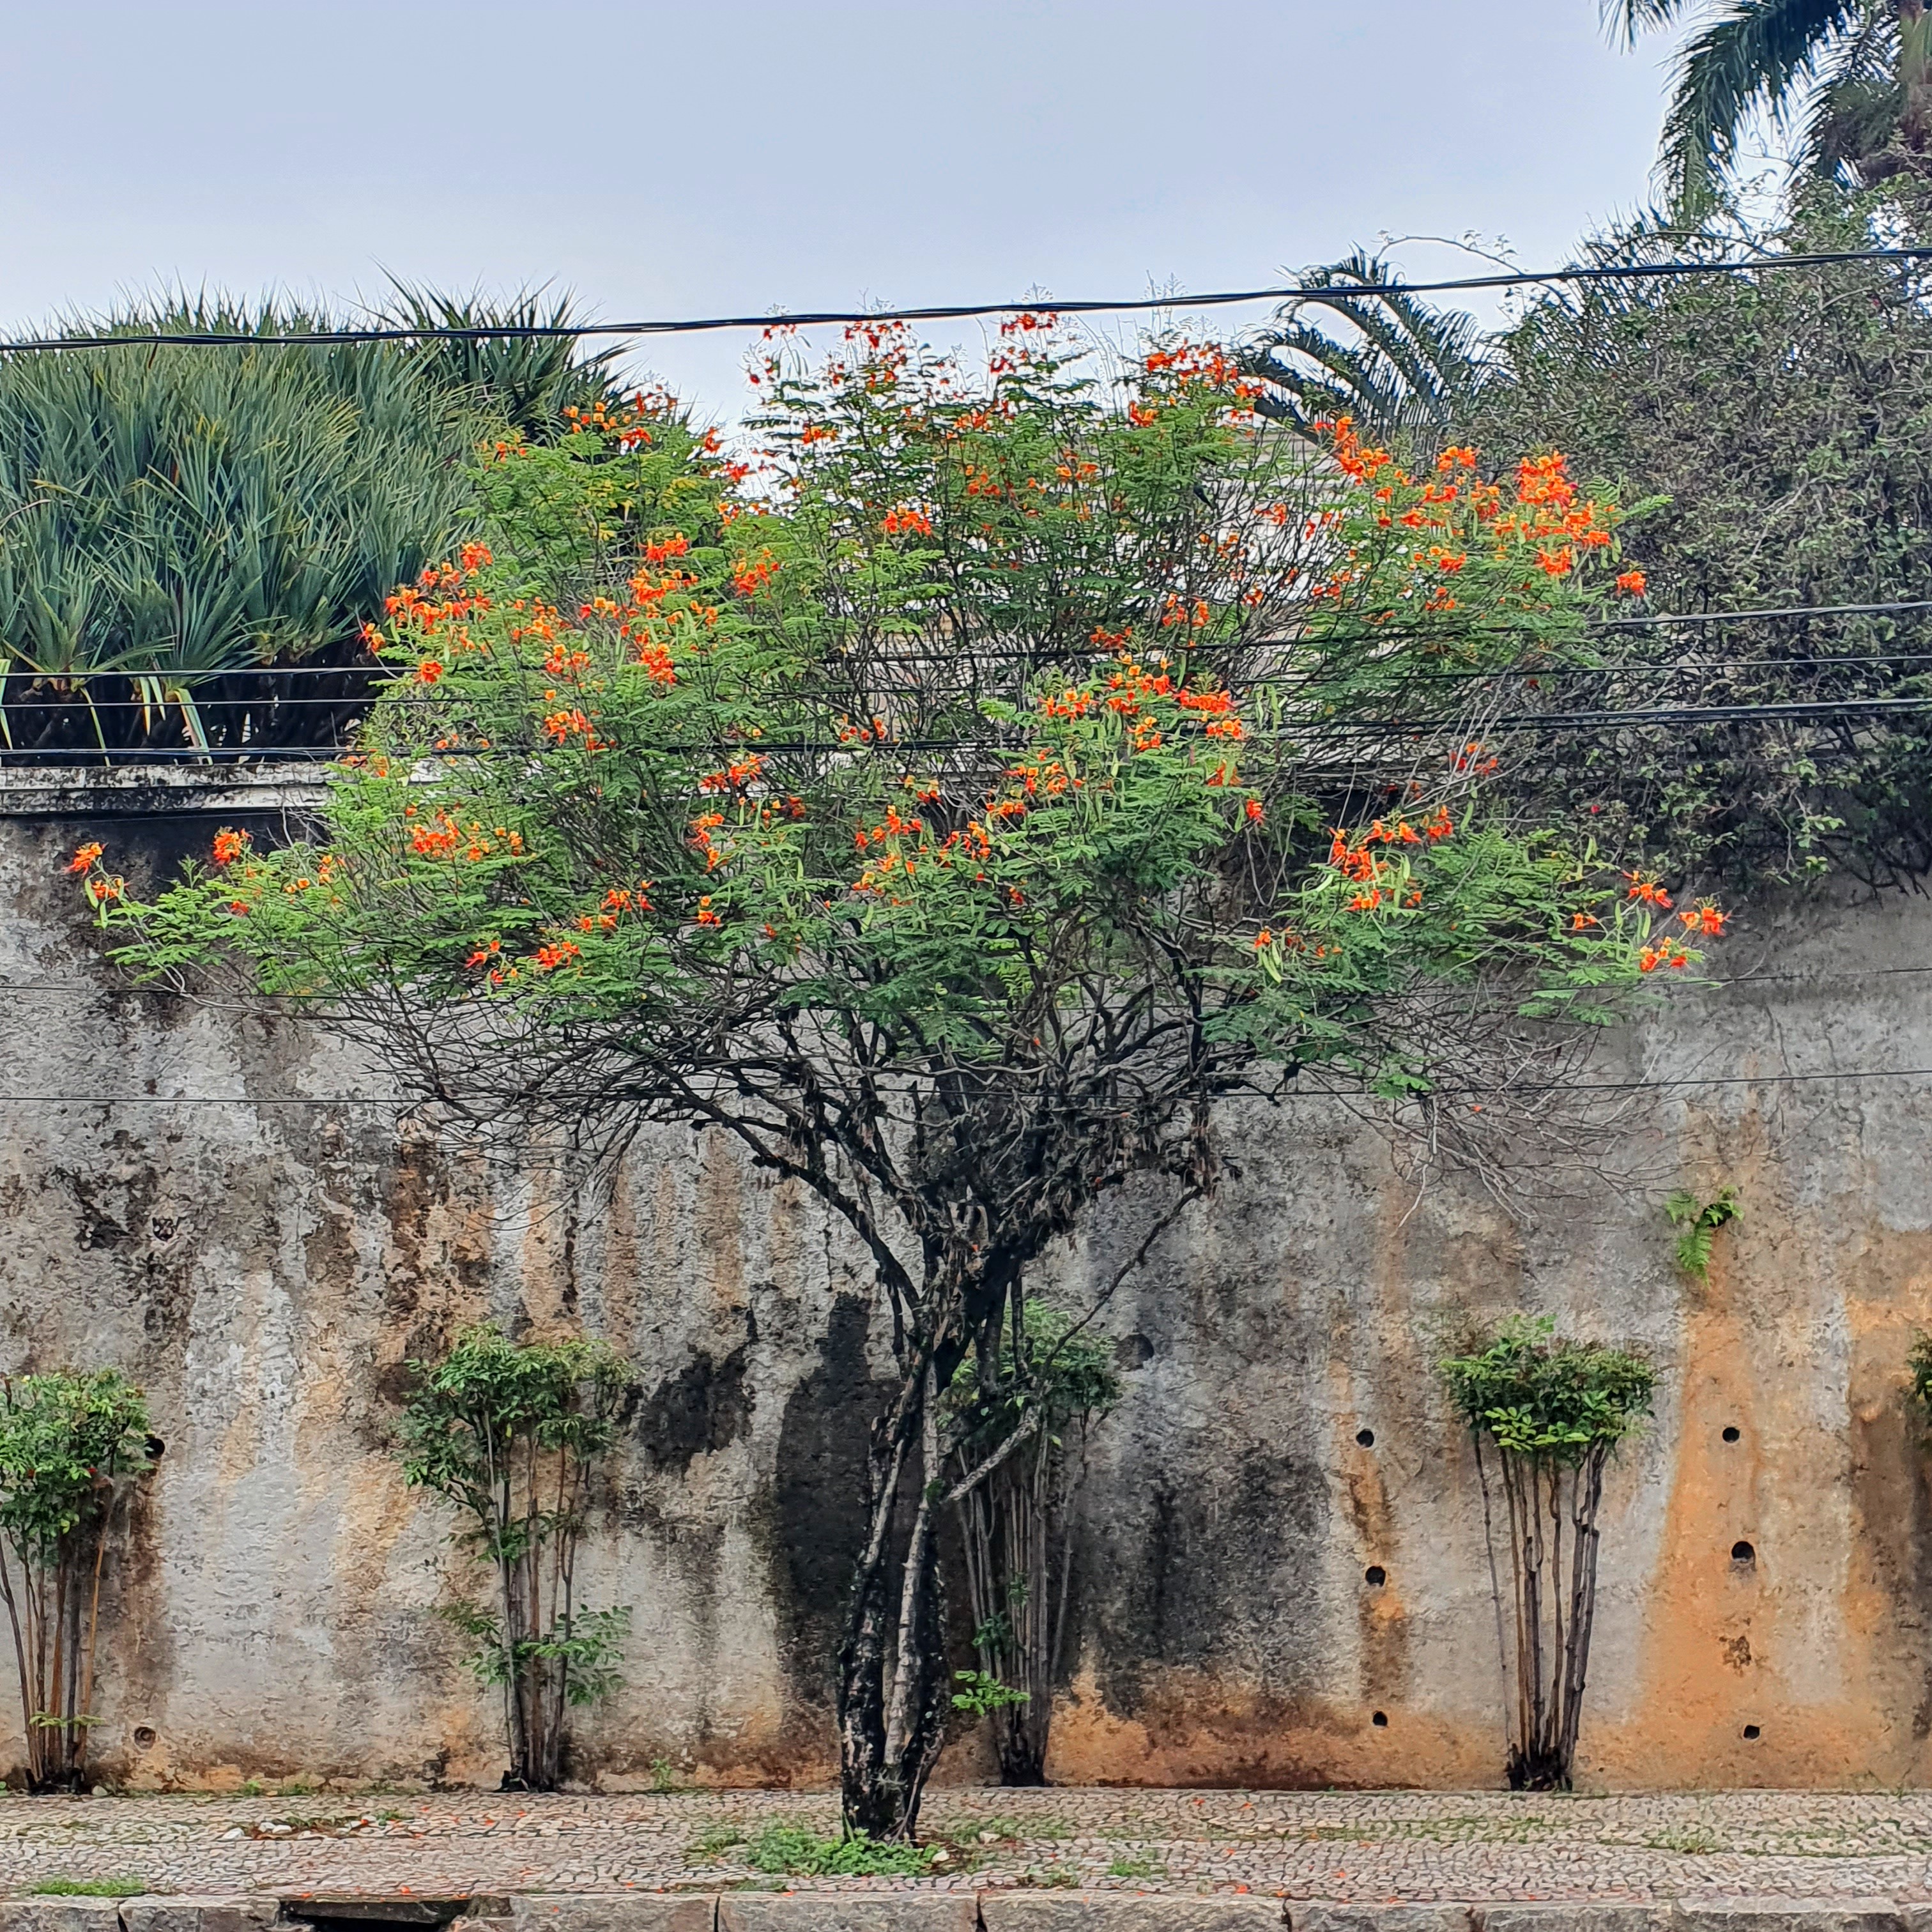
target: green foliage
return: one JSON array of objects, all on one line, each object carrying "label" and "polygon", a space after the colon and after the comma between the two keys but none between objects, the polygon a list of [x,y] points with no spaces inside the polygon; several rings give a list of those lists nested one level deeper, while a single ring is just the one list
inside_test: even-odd
[{"label": "green foliage", "polygon": [[82,1789],[90,1782],[86,1768],[89,1732],[102,1720],[92,1711],[100,1596],[113,1510],[148,1463],[148,1412],[142,1391],[114,1370],[32,1375],[0,1382],[0,1532],[12,1560],[0,1558],[0,1590],[14,1642],[30,1790]]},{"label": "green foliage", "polygon": [[1306,270],[1298,280],[1313,292],[1283,307],[1270,325],[1250,338],[1243,365],[1269,386],[1262,409],[1310,435],[1317,422],[1348,416],[1363,434],[1408,447],[1439,448],[1468,410],[1487,373],[1486,346],[1472,317],[1408,296],[1353,293],[1366,285],[1387,285],[1401,279],[1386,260],[1358,250],[1339,262]]},{"label": "green foliage", "polygon": [[[566,406],[602,400],[609,388],[600,358],[579,360],[571,343],[485,338],[465,344],[68,349],[7,356],[0,377],[0,742],[44,750],[193,745],[333,743],[346,711],[285,702],[296,696],[352,699],[362,686],[227,676],[316,658],[347,664],[387,593],[446,550],[470,515],[471,448],[506,424],[540,437],[560,430]],[[338,317],[297,308],[185,296],[62,324],[62,330],[124,336],[206,331],[252,338],[341,326]],[[567,303],[544,309],[530,296],[497,306],[402,288],[398,323],[568,321]]]},{"label": "green foliage", "polygon": [[622,350],[615,346],[585,354],[574,338],[488,334],[491,329],[512,328],[566,328],[580,319],[568,296],[544,300],[541,291],[525,291],[506,300],[452,295],[398,281],[393,300],[376,312],[378,326],[484,332],[459,338],[445,335],[425,340],[404,354],[440,390],[468,404],[478,416],[534,441],[547,441],[568,431],[569,410],[588,413],[599,404],[613,407],[620,400],[610,367]]},{"label": "green foliage", "polygon": [[[140,743],[148,730],[202,742],[212,727],[194,705],[195,689],[220,673],[306,658],[330,644],[346,647],[392,586],[414,576],[456,528],[466,492],[462,461],[471,434],[452,402],[402,356],[360,348],[160,349],[51,351],[9,356],[0,368],[0,615],[10,742],[41,744]],[[119,316],[108,326],[129,336],[175,327],[260,333],[317,318],[199,302]],[[112,687],[115,709],[92,707],[90,676],[148,680]],[[126,710],[130,688],[148,708]]]},{"label": "green foliage", "polygon": [[803,1825],[774,1823],[765,1827],[752,1842],[745,1861],[756,1870],[768,1873],[814,1876],[926,1876],[932,1868],[932,1853],[908,1844],[881,1842],[860,1832],[831,1839],[821,1838]]},{"label": "green foliage", "polygon": [[1828,177],[1850,170],[1869,184],[1924,158],[1928,42],[1923,14],[1895,0],[1727,0],[1694,8],[1690,0],[1604,0],[1603,14],[1631,44],[1647,28],[1670,26],[1694,11],[1694,28],[1673,58],[1674,83],[1664,130],[1660,172],[1677,206],[1694,212],[1708,206],[1738,161],[1740,139],[1762,114],[1784,132],[1804,112],[1793,156],[1796,164]]},{"label": "green foliage", "polygon": [[[1040,1426],[1052,1436],[1072,1424],[1103,1417],[1118,1403],[1123,1390],[1106,1338],[1034,1297],[1024,1300],[1018,1347],[1010,1324],[1000,1324],[994,1359],[983,1362],[977,1354],[962,1360],[948,1394],[947,1406],[968,1460],[1004,1441],[1034,1411],[1040,1412]],[[976,1632],[975,1643],[994,1634]]]},{"label": "green foliage", "polygon": [[[1498,457],[1554,446],[1602,488],[1649,506],[1621,532],[1626,562],[1645,573],[1652,610],[1735,611],[1920,598],[1932,562],[1932,323],[1915,270],[1856,262],[1816,269],[1604,281],[1539,296],[1495,344],[1493,374],[1461,411],[1459,432]],[[1651,729],[1517,735],[1508,782],[1516,794],[1628,858],[1748,886],[1841,871],[1875,885],[1904,881],[1932,868],[1932,742],[1922,715],[1807,716],[1794,706],[1924,700],[1932,692],[1924,666],[1898,657],[1918,649],[1914,616],[1877,614],[1826,620],[1766,619],[1619,632],[1604,657],[1630,669],[1548,681],[1545,706],[1552,711],[1785,706],[1774,714],[1669,721]],[[1695,234],[1643,220],[1592,242],[1582,255],[1588,266],[1870,247],[1882,209],[1822,184],[1808,188],[1781,228],[1756,232],[1727,218]]]},{"label": "green foliage", "polygon": [[1907,1358],[1910,1379],[1910,1386],[1912,1397],[1932,1414],[1932,1336],[1921,1334],[1916,1340]]},{"label": "green foliage", "polygon": [[1634,1432],[1652,1407],[1655,1375],[1649,1365],[1634,1354],[1598,1345],[1554,1340],[1552,1320],[1518,1317],[1505,1322],[1492,1337],[1438,1362],[1438,1370],[1460,1416],[1473,1430],[1489,1435],[1508,1454],[1559,1465],[1576,1464],[1599,1448],[1616,1444]]},{"label": "green foliage", "polygon": [[1107,1869],[1108,1876],[1118,1879],[1159,1878],[1166,1876],[1166,1868],[1151,1859],[1120,1857],[1112,1861]]},{"label": "green foliage", "polygon": [[1702,1202],[1686,1190],[1674,1192],[1666,1202],[1664,1211],[1671,1224],[1682,1230],[1675,1251],[1678,1266],[1700,1280],[1707,1277],[1714,1232],[1740,1215],[1736,1189],[1726,1186],[1709,1202]]},{"label": "green foliage", "polygon": [[518,1561],[568,1520],[556,1510],[502,1516],[496,1507],[502,1485],[512,1478],[518,1456],[532,1449],[586,1464],[606,1453],[615,1440],[621,1406],[634,1384],[634,1372],[608,1343],[595,1340],[518,1343],[486,1323],[466,1330],[440,1363],[410,1362],[416,1385],[405,1404],[401,1432],[403,1473],[408,1484],[430,1488],[465,1511],[470,1520],[460,1537],[490,1560]]},{"label": "green foliage", "polygon": [[612,1448],[636,1378],[622,1357],[602,1340],[514,1342],[488,1324],[465,1330],[440,1363],[411,1362],[416,1385],[406,1402],[400,1436],[404,1480],[436,1492],[460,1511],[454,1540],[489,1565],[497,1587],[489,1608],[466,1600],[448,1605],[442,1613],[476,1645],[468,1660],[482,1684],[502,1690],[512,1781],[529,1788],[553,1788],[561,1772],[566,1710],[604,1697],[618,1684],[617,1660],[630,1623],[628,1608],[585,1609],[575,1600],[575,1565],[593,1474]]},{"label": "green foliage", "polygon": [[[566,1701],[574,1706],[593,1702],[608,1694],[621,1683],[616,1663],[631,1627],[631,1612],[626,1606],[600,1610],[578,1609],[539,1635],[507,1635],[502,1617],[472,1602],[460,1601],[442,1606],[438,1614],[477,1644],[466,1662],[482,1685],[494,1688],[517,1682],[544,1665],[560,1665]],[[526,1531],[520,1526],[507,1542],[542,1539],[547,1530]]]},{"label": "green foliage", "polygon": [[0,1383],[0,1528],[22,1559],[51,1564],[64,1538],[102,1515],[112,1499],[116,1481],[147,1468],[148,1412],[142,1393],[115,1370],[88,1373],[30,1375]]},{"label": "green foliage", "polygon": [[952,1708],[976,1718],[985,1716],[998,1709],[1028,1702],[1030,1694],[1000,1682],[994,1676],[983,1670],[956,1670],[954,1678],[962,1688],[950,1696]]},{"label": "green foliage", "polygon": [[55,1877],[38,1882],[28,1888],[28,1895],[121,1898],[137,1896],[150,1889],[146,1880],[136,1876],[123,1876],[80,1880]]}]

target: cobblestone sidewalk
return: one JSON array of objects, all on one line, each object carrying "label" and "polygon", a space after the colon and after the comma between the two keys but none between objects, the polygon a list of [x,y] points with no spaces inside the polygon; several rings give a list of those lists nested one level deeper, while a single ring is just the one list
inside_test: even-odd
[{"label": "cobblestone sidewalk", "polygon": [[152,1892],[452,1896],[536,1891],[974,1890],[1023,1886],[1357,1900],[1664,1900],[1732,1895],[1932,1900],[1932,1792],[1847,1793],[1753,1792],[1610,1797],[1482,1793],[1303,1793],[1134,1790],[948,1789],[928,1797],[922,1832],[936,1858],[928,1877],[814,1879],[757,1870],[749,1859],[762,1833],[789,1824],[832,1834],[836,1808],[829,1793],[752,1792],[536,1797],[469,1792],[407,1796],[0,1798],[0,1890],[17,1893],[59,1880],[122,1879]]}]

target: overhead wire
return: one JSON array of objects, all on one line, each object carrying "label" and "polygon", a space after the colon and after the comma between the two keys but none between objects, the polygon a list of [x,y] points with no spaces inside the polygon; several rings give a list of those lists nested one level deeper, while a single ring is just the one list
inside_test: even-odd
[{"label": "overhead wire", "polygon": [[[1474,1096],[1526,1095],[1545,1092],[1625,1092],[1814,1084],[1899,1078],[1932,1078],[1932,1066],[1890,1068],[1838,1069],[1780,1073],[1700,1076],[1445,1088],[1418,1097],[1440,1099]],[[362,1095],[103,1095],[0,1094],[0,1105],[71,1105],[97,1106],[363,1106],[406,1111],[430,1106],[428,1100]],[[1376,1098],[1370,1090],[1288,1088],[1274,1097],[1280,1100],[1339,1100]]]},{"label": "overhead wire", "polygon": [[792,311],[615,322],[400,326],[278,332],[164,330],[84,333],[0,340],[0,353],[127,346],[314,346],[394,343],[642,338],[753,329],[775,332],[800,328],[971,320],[995,315],[1118,314],[1319,300],[1328,302],[1608,281],[1652,280],[1683,275],[1737,274],[1870,262],[1909,265],[1932,257],[1932,247],[1899,248],[1763,254],[1714,261],[1687,260],[1563,268],[1424,280],[1345,284],[1301,283],[1184,294],[1172,292],[1138,297],[982,302],[910,307]]}]

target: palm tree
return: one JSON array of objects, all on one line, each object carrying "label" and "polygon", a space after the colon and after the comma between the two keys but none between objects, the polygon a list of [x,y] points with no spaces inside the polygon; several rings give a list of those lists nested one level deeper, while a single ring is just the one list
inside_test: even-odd
[{"label": "palm tree", "polygon": [[[1695,29],[1676,56],[1673,90],[1664,134],[1661,172],[1678,208],[1694,212],[1714,200],[1719,178],[1735,164],[1740,134],[1754,114],[1763,110],[1781,130],[1803,116],[1795,146],[1798,166],[1868,185],[1932,160],[1932,22],[1924,0],[1724,0],[1700,8]],[[1606,26],[1629,46],[1648,29],[1674,25],[1694,10],[1688,0],[1599,0]]]},{"label": "palm tree", "polygon": [[[1258,405],[1262,412],[1308,434],[1315,422],[1350,416],[1366,436],[1415,445],[1441,439],[1467,408],[1487,373],[1482,338],[1473,318],[1391,291],[1399,278],[1385,260],[1358,249],[1340,262],[1308,270],[1300,280],[1307,292],[1278,310],[1270,325],[1251,338],[1243,355],[1245,369],[1270,386]],[[1334,332],[1336,318],[1346,326],[1346,334]]]}]

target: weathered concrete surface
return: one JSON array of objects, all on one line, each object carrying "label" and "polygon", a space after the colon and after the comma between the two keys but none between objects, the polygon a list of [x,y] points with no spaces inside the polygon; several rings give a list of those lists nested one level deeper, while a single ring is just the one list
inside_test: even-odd
[{"label": "weathered concrete surface", "polygon": [[971,1894],[894,1894],[820,1892],[792,1895],[748,1892],[720,1894],[716,1917],[720,1932],[976,1932],[980,1916],[977,1900]]},{"label": "weathered concrete surface", "polygon": [[1280,1932],[1288,1916],[1282,1901],[1276,1898],[1124,1895],[1118,1892],[1082,1893],[987,1891],[980,1897],[979,1918],[985,1932]]},{"label": "weathered concrete surface", "polygon": [[[542,1168],[502,1172],[351,1096],[383,1094],[382,1073],[287,1018],[120,989],[61,863],[80,838],[105,836],[133,878],[207,843],[210,819],[154,818],[0,819],[0,978],[12,1024],[0,1112],[0,1370],[112,1363],[142,1381],[166,1447],[111,1576],[98,1762],[139,1785],[232,1786],[248,1776],[495,1780],[502,1767],[493,1714],[436,1610],[466,1589],[436,1507],[403,1490],[389,1451],[405,1364],[486,1314],[522,1330],[604,1334],[637,1358],[648,1390],[589,1558],[586,1600],[633,1606],[622,1694],[579,1724],[578,1776],[642,1783],[658,1758],[698,1782],[812,1782],[830,1771],[827,1665],[856,1517],[861,1404],[885,1362],[863,1262],[809,1200],[748,1171],[722,1139],[664,1132],[638,1148],[608,1202],[570,1201]],[[1457,1312],[1549,1311],[1571,1330],[1648,1347],[1663,1370],[1657,1422],[1614,1472],[1580,1777],[1613,1786],[1923,1784],[1932,1778],[1932,1497],[1902,1366],[1914,1332],[1932,1320],[1932,1082],[1919,1077],[1691,1086],[1631,1112],[1625,1138],[1652,1178],[1554,1204],[1526,1230],[1468,1187],[1403,1184],[1379,1141],[1328,1102],[1227,1120],[1240,1175],[1172,1230],[1101,1318],[1130,1370],[1126,1402],[1095,1436],[1078,1562],[1070,1672],[1050,1768],[1064,1782],[1477,1786],[1496,1781],[1502,1754],[1496,1640],[1474,1464],[1429,1372],[1444,1323]],[[1932,904],[1901,899],[1786,911],[1724,942],[1721,970],[1757,982],[1688,994],[1612,1047],[1600,1076],[1742,1076],[1932,1067]],[[1662,1196],[1732,1184],[1744,1204],[1703,1284],[1674,1270]],[[1138,1238],[1130,1207],[1055,1270],[1076,1297]]]},{"label": "weathered concrete surface", "polygon": [[230,1896],[139,1894],[119,1901],[120,1932],[256,1932],[276,1922],[280,1916],[278,1901],[269,1895],[245,1894]]},{"label": "weathered concrete surface", "polygon": [[[634,1892],[519,1894],[508,1901],[512,1909],[505,1920],[480,1922],[514,1925],[514,1932],[713,1932],[718,1918],[716,1896]],[[950,1932],[950,1928],[934,1928],[934,1932]]]}]

